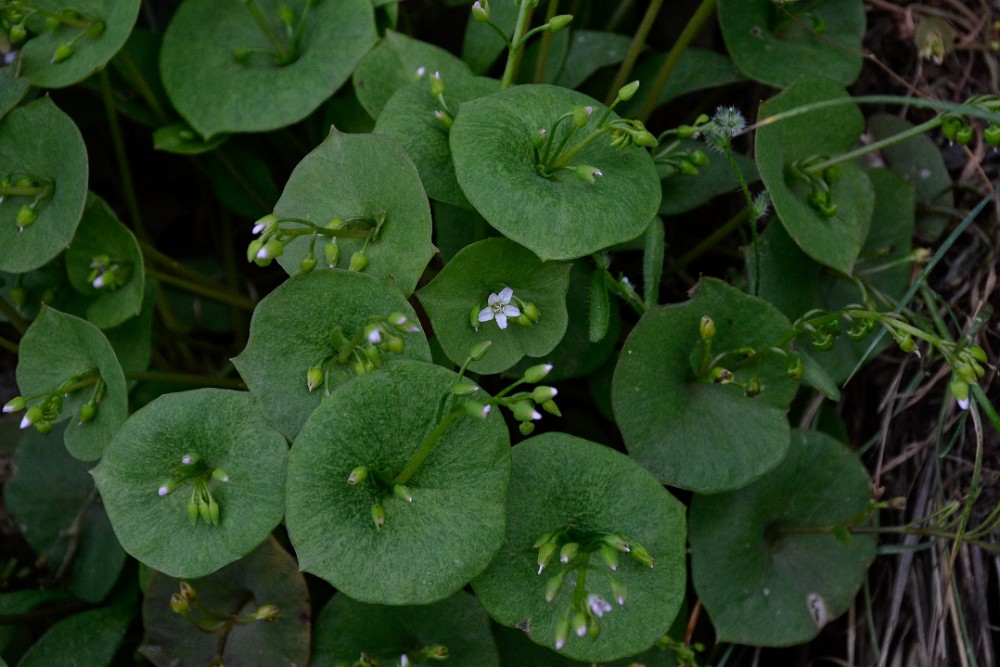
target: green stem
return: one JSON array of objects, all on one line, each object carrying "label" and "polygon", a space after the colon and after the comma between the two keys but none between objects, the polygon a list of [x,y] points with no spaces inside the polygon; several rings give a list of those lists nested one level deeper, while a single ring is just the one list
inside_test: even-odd
[{"label": "green stem", "polygon": [[123,49],[118,52],[115,59],[123,68],[129,82],[161,123],[165,124],[169,122],[171,118],[161,105],[159,101],[128,51]]},{"label": "green stem", "polygon": [[605,127],[598,130],[559,156],[559,159],[554,160],[547,170],[552,173],[564,167],[578,154],[597,139],[610,131],[611,127]]},{"label": "green stem", "polygon": [[16,329],[19,334],[23,335],[26,331],[29,325],[28,321],[23,318],[11,304],[7,302],[4,298],[0,297],[0,314],[4,315],[12,326]]},{"label": "green stem", "polygon": [[[453,422],[464,414],[464,408],[459,407],[445,416],[425,439],[419,448],[404,468],[390,484],[393,486],[398,485],[405,485],[409,480],[419,469],[422,464],[431,453]],[[527,4],[528,0],[521,0]]]},{"label": "green stem", "polygon": [[823,161],[807,167],[804,171],[813,174],[820,174],[827,168],[880,150],[884,148],[904,141],[933,129],[941,124],[942,116],[936,117],[902,132]]},{"label": "green stem", "polygon": [[761,271],[760,248],[757,222],[757,218],[753,213],[753,199],[746,181],[736,161],[732,150],[730,141],[725,144],[725,153],[729,162],[731,169],[737,178],[746,201],[746,207],[750,221],[752,244],[754,256],[754,296],[758,296],[761,282]]},{"label": "green stem", "polygon": [[[535,84],[544,82],[544,76],[553,35],[552,31],[548,30],[542,36],[539,45],[538,57],[535,68],[534,79]],[[546,24],[554,17],[558,8],[559,0],[549,0],[545,18]]]},{"label": "green stem", "polygon": [[126,381],[151,382],[159,382],[221,388],[239,390],[246,390],[246,385],[242,380],[230,378],[212,377],[203,375],[174,372],[144,371],[142,372],[128,372],[124,374]]},{"label": "green stem", "polygon": [[101,68],[99,75],[101,91],[115,155],[122,182],[122,187],[133,228],[138,239],[145,239],[146,235],[142,222],[141,214],[130,170],[122,132],[119,121],[110,79],[106,68]]},{"label": "green stem", "polygon": [[266,38],[270,41],[281,64],[285,64],[288,62],[289,52],[287,47],[274,31],[271,24],[256,5],[254,0],[244,0],[244,3],[254,20]]},{"label": "green stem", "polygon": [[44,186],[31,187],[21,186],[0,186],[0,197],[13,196],[17,196],[36,197],[45,194],[48,188]]},{"label": "green stem", "polygon": [[694,38],[701,30],[711,16],[715,8],[717,0],[701,0],[701,3],[688,22],[672,47],[651,86],[644,103],[637,117],[641,122],[646,122],[657,106],[662,93],[683,52]]},{"label": "green stem", "polygon": [[523,47],[523,37],[529,23],[533,7],[532,0],[521,0],[520,9],[508,52],[508,56],[501,82],[501,89],[509,88],[512,84]]},{"label": "green stem", "polygon": [[208,298],[252,312],[256,306],[256,302],[242,295],[219,288],[204,285],[157,271],[151,268],[146,268],[147,276],[154,278],[168,284]]},{"label": "green stem", "polygon": [[147,242],[141,241],[139,243],[142,253],[147,260],[151,260],[179,275],[189,280],[200,283],[208,287],[215,287],[216,283],[206,276],[191,268],[180,263],[169,256],[161,252]]},{"label": "green stem", "polygon": [[651,0],[640,24],[635,32],[629,49],[624,60],[620,66],[606,96],[605,104],[610,105],[615,99],[621,87],[627,83],[635,64],[645,45],[649,33],[663,4],[663,0]]}]

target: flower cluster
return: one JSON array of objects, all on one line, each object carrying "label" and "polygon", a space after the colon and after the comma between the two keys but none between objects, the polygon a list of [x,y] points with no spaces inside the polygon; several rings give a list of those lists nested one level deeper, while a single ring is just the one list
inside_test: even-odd
[{"label": "flower cluster", "polygon": [[200,631],[209,634],[228,634],[232,627],[246,625],[261,621],[272,622],[280,616],[280,609],[275,604],[264,604],[251,613],[238,613],[216,612],[211,611],[204,606],[195,588],[189,582],[183,581],[179,585],[179,591],[171,595],[170,602],[171,610],[184,618]]},{"label": "flower cluster", "polygon": [[247,261],[266,267],[276,258],[283,255],[287,244],[299,236],[309,236],[308,250],[300,262],[300,270],[304,273],[310,273],[318,264],[315,247],[320,237],[324,237],[323,256],[328,268],[337,268],[340,257],[340,247],[337,242],[338,238],[364,238],[363,247],[351,254],[347,270],[358,272],[365,269],[369,261],[367,250],[369,243],[377,241],[384,225],[386,217],[384,210],[373,215],[346,218],[335,217],[322,226],[302,218],[282,217],[272,213],[257,220],[251,232],[259,235],[247,247]]},{"label": "flower cluster", "polygon": [[23,232],[26,228],[34,224],[38,218],[38,212],[43,203],[50,199],[54,192],[54,185],[50,180],[38,178],[30,175],[18,172],[12,172],[0,179],[0,204],[8,197],[17,197],[30,199],[19,207],[15,219],[18,230]]},{"label": "flower cluster", "polygon": [[213,468],[203,461],[197,454],[191,453],[182,456],[180,464],[171,470],[171,476],[158,487],[157,493],[161,498],[169,495],[184,483],[191,483],[192,491],[186,509],[188,517],[192,525],[197,525],[200,520],[209,525],[218,525],[220,520],[220,509],[209,488],[209,482],[213,481],[224,484],[230,481],[229,475],[221,468]]},{"label": "flower cluster", "polygon": [[85,37],[97,38],[105,31],[105,23],[95,16],[83,13],[71,8],[66,8],[53,11],[36,5],[28,0],[9,0],[0,5],[0,26],[6,33],[11,44],[16,45],[27,38],[29,29],[37,31],[36,25],[43,26],[46,33],[59,34],[75,32],[73,36],[59,43],[54,50],[50,59],[50,64],[56,64],[64,61],[74,55],[76,42]]},{"label": "flower cluster", "polygon": [[91,270],[86,279],[94,289],[110,291],[114,291],[124,285],[129,279],[131,273],[129,264],[111,258],[107,255],[96,255],[89,264]]},{"label": "flower cluster", "polygon": [[[19,412],[26,409],[25,413],[20,423],[20,428],[25,429],[32,425],[42,434],[52,431],[53,423],[59,418],[62,411],[64,398],[76,391],[92,386],[90,399],[80,408],[79,419],[81,424],[87,424],[96,417],[98,404],[103,398],[106,384],[95,369],[70,377],[55,389],[30,396],[15,396],[2,407],[3,414]],[[33,405],[27,405],[33,401],[38,401]]]}]

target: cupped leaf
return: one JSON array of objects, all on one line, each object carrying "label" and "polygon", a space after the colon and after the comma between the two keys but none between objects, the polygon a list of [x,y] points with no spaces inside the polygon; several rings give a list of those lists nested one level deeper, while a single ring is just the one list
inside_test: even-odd
[{"label": "cupped leaf", "polygon": [[[602,172],[591,183],[575,174],[575,169],[557,171],[548,178],[539,173],[533,141],[540,129],[549,129],[558,117],[573,111],[574,106],[594,107],[589,127],[595,126],[606,108],[585,94],[549,85],[522,85],[464,103],[451,129],[450,140],[458,183],[470,203],[500,232],[534,252],[543,260],[576,258],[641,235],[659,209],[660,189],[655,167],[646,150],[634,145],[620,150],[611,146],[609,136],[600,137],[571,158],[569,166],[592,167]],[[562,122],[555,136],[560,137],[572,123]],[[573,147],[583,135],[568,142]]]},{"label": "cupped leaf", "polygon": [[71,284],[76,291],[91,299],[86,311],[88,321],[103,329],[114,327],[141,312],[145,283],[145,274],[142,254],[134,235],[120,222],[107,204],[95,195],[91,195],[76,235],[66,252],[66,270]]},{"label": "cupped leaf", "polygon": [[[429,198],[465,208],[471,208],[456,179],[449,140],[449,132],[435,116],[435,112],[443,111],[437,99],[431,92],[427,80],[421,80],[399,88],[386,104],[376,123],[374,131],[391,137],[399,143],[413,160]],[[441,76],[446,86],[444,96],[451,114],[456,113],[465,102],[497,92],[499,83],[495,80],[482,77]]]},{"label": "cupped leaf", "polygon": [[[474,596],[459,590],[454,596],[433,604],[419,607],[374,605],[355,601],[343,594],[335,595],[320,613],[315,626],[316,639],[311,667],[334,667],[356,660],[361,653],[378,659],[384,664],[435,664],[435,660],[424,656],[436,649],[445,649],[448,667],[499,667],[499,661],[491,632],[489,619]],[[404,654],[410,662],[400,663]]]},{"label": "cupped leaf", "polygon": [[393,30],[386,30],[383,39],[362,58],[352,74],[352,79],[358,100],[372,118],[379,118],[385,105],[397,90],[425,75],[429,76],[438,72],[444,81],[473,76],[472,72],[465,63],[440,47],[407,36]]},{"label": "cupped leaf", "polygon": [[[786,412],[799,384],[788,375],[793,355],[778,346],[791,329],[789,321],[773,306],[714,279],[702,279],[695,296],[689,302],[649,310],[632,331],[619,358],[613,381],[613,408],[629,454],[667,484],[708,494],[741,487],[778,465],[787,450],[789,427]],[[711,318],[715,331],[708,348],[699,334],[703,317]],[[733,373],[728,380],[725,373],[712,371],[717,368]]]},{"label": "cupped leaf", "polygon": [[[502,418],[494,414],[485,419],[458,416],[444,432],[420,467],[405,483],[413,502],[404,501],[388,490],[439,425],[442,415],[465,414],[460,404],[438,411],[442,398],[458,379],[457,374],[437,366],[403,359],[379,371],[364,374],[338,387],[308,418],[291,448],[285,522],[302,569],[322,577],[351,598],[379,604],[428,604],[453,594],[486,567],[503,539],[507,490],[510,473],[509,437]],[[369,469],[368,479],[351,486],[347,480],[360,465]],[[376,504],[384,509],[384,524],[378,529],[373,521]]]},{"label": "cupped leaf", "polygon": [[[22,437],[14,455],[14,474],[4,485],[4,502],[7,510],[15,517],[31,547],[52,572],[60,572],[65,565],[65,582],[68,590],[79,598],[93,604],[98,603],[106,597],[117,579],[125,562],[125,553],[118,542],[104,509],[99,500],[87,465],[70,456],[64,447],[55,446],[43,435],[31,429]],[[61,436],[63,425],[53,429],[56,438]]]},{"label": "cupped leaf", "polygon": [[[31,179],[32,183],[26,183],[26,195],[7,195],[0,200],[0,245],[4,250],[0,255],[0,270],[18,273],[41,267],[63,250],[70,242],[82,216],[87,195],[88,169],[87,153],[81,134],[72,120],[54,105],[50,98],[45,97],[10,112],[0,120],[0,179],[8,179],[15,187],[21,179]],[[17,223],[18,215],[26,207],[33,208],[36,218],[31,224],[22,228]]]},{"label": "cupped leaf", "polygon": [[[127,418],[127,392],[123,373],[111,345],[98,328],[84,320],[44,306],[38,316],[28,329],[20,344],[17,372],[18,385],[24,397],[39,397],[28,400],[29,406],[44,403],[44,395],[54,393],[62,396],[62,407],[55,421],[70,420],[64,435],[65,446],[74,457],[86,461],[99,459],[112,438]],[[79,417],[82,406],[96,398],[96,413],[91,421],[83,423]],[[67,381],[79,385],[67,393],[60,390]],[[103,383],[103,389],[99,388],[98,381]],[[94,392],[103,393],[99,398]]]},{"label": "cupped leaf", "polygon": [[[186,581],[196,592],[198,599],[190,604],[188,618],[171,609],[171,596],[180,592],[181,581],[155,571],[149,579],[143,606],[143,624],[146,631],[139,651],[158,667],[177,665],[208,665],[217,657],[227,665],[265,665],[277,667],[303,666],[309,662],[310,621],[310,604],[305,582],[293,559],[272,536],[245,557],[205,577]],[[223,631],[205,632],[194,625],[200,620],[211,620],[210,614],[226,617],[252,616],[264,605],[276,606],[276,618],[233,624],[223,640]]]},{"label": "cupped leaf", "polygon": [[765,121],[769,117],[817,102],[849,98],[844,90],[828,80],[808,79],[796,83],[761,105],[759,117],[763,123],[756,134],[756,155],[761,178],[766,186],[778,217],[790,235],[804,252],[820,263],[846,274],[850,273],[868,234],[872,214],[874,195],[871,183],[860,167],[853,162],[838,163],[835,178],[829,170],[810,175],[821,180],[829,190],[828,202],[834,209],[826,212],[809,202],[815,191],[811,185],[804,184],[795,172],[809,173],[809,161],[833,158],[851,149],[864,128],[864,119],[856,105],[846,103],[818,108],[771,123]]},{"label": "cupped leaf", "polygon": [[[246,555],[264,540],[282,518],[287,447],[284,438],[264,421],[248,393],[211,389],[203,389],[162,395],[132,415],[115,437],[93,474],[117,536],[127,553],[153,568],[176,577],[197,577],[206,575]],[[191,519],[188,512],[200,485],[206,488],[218,510],[217,520],[208,520],[204,514]],[[191,464],[183,465],[184,457],[191,457]]]},{"label": "cupped leaf", "polygon": [[[568,657],[589,662],[614,660],[644,651],[667,631],[683,600],[685,585],[685,520],[683,507],[650,473],[624,455],[596,443],[560,433],[547,433],[524,442],[513,449],[513,466],[505,543],[487,570],[473,581],[473,588],[487,612],[498,622],[523,629],[533,642],[554,648],[558,626],[569,614],[574,599],[595,609],[600,601],[610,604],[595,621],[601,630],[597,638],[579,637],[571,631],[561,652]],[[652,558],[652,567],[620,551],[616,570],[611,570],[599,555],[597,543],[602,535],[614,535],[631,543],[632,553],[637,555],[641,544]],[[563,547],[553,556],[540,574],[538,539],[559,530],[562,544],[579,537],[577,554],[562,561]],[[553,577],[561,577],[561,584],[549,603],[545,600]]]},{"label": "cupped leaf", "polygon": [[279,53],[290,53],[284,25],[279,21],[277,2],[255,2],[264,28],[256,22],[248,4],[239,0],[184,0],[165,32],[161,55],[161,70],[164,86],[177,111],[206,139],[225,132],[258,132],[279,128],[301,120],[315,109],[348,78],[355,65],[376,40],[373,10],[369,0],[343,0],[313,3],[302,0],[286,3],[297,21],[304,21],[297,57],[283,63]]},{"label": "cupped leaf", "polygon": [[[336,266],[347,269],[353,252],[363,250],[368,259],[366,273],[379,277],[391,276],[405,294],[411,293],[435,249],[431,243],[432,226],[429,204],[417,170],[403,149],[392,139],[379,135],[348,135],[333,130],[326,140],[304,158],[293,171],[274,209],[276,215],[287,218],[300,218],[322,227],[336,217],[345,220],[384,217],[377,239],[339,238],[340,255]],[[311,237],[307,235],[298,238],[287,245],[279,262],[290,275],[300,272],[300,261],[309,251]],[[320,236],[315,243],[316,256],[321,260],[327,237]]]},{"label": "cupped leaf", "polygon": [[[125,636],[133,614],[132,606],[125,604],[116,604],[111,606],[77,613],[53,625],[28,651],[18,663],[18,667],[48,667],[66,664],[94,667],[107,667],[111,664]],[[67,662],[67,656],[71,656],[71,662]]]},{"label": "cupped leaf", "polygon": [[853,454],[830,436],[817,432],[795,431],[787,457],[777,468],[750,486],[730,493],[693,497],[690,509],[691,566],[694,585],[714,625],[719,641],[756,645],[781,646],[803,643],[815,637],[823,626],[847,610],[875,554],[876,541],[872,535],[851,534],[845,529],[864,517],[870,501],[870,478]]},{"label": "cupped leaf", "polygon": [[[553,350],[566,333],[568,320],[566,305],[566,295],[569,282],[570,264],[563,262],[543,262],[526,249],[507,239],[495,238],[473,244],[460,251],[430,283],[419,291],[418,295],[431,320],[434,331],[448,357],[456,364],[464,364],[471,348],[487,340],[493,342],[483,359],[469,363],[469,369],[482,374],[498,373],[511,367],[524,356],[539,357]],[[481,322],[477,315],[489,307],[490,296],[500,294],[507,287],[513,291],[508,305],[527,317],[528,304],[533,304],[538,314],[537,321],[527,326],[517,323],[517,315],[506,318],[504,327],[493,317]]]},{"label": "cupped leaf", "polygon": [[[267,420],[290,440],[294,438],[309,414],[341,384],[355,375],[354,366],[357,359],[353,352],[342,362],[322,363],[340,349],[331,342],[331,333],[338,329],[347,341],[359,336],[357,354],[363,354],[364,331],[367,324],[397,313],[403,314],[411,327],[418,322],[416,314],[405,298],[392,283],[360,274],[340,271],[315,271],[309,274],[293,276],[262,300],[254,311],[247,347],[232,361],[257,399]],[[430,362],[431,358],[426,338],[422,334],[395,331],[405,346],[401,352],[380,351],[385,361],[404,358]],[[307,381],[308,370],[320,366],[325,372],[322,384],[310,391]]]},{"label": "cupped leaf", "polygon": [[[61,88],[82,80],[101,69],[125,43],[138,16],[141,0],[75,0],[71,4],[77,15],[61,21],[53,32],[46,29],[43,16],[66,16],[67,3],[63,0],[34,0],[33,5],[42,11],[29,20],[29,26],[36,34],[23,46],[22,74],[34,85],[46,88]],[[57,55],[65,52],[65,48],[70,48],[70,55],[61,60]]]},{"label": "cupped leaf", "polygon": [[861,42],[866,26],[863,0],[829,0],[786,3],[777,3],[770,0],[719,0],[719,22],[726,45],[737,67],[750,78],[778,87],[787,86],[799,78],[822,72],[823,76],[842,85],[851,84],[861,72],[862,54]]}]

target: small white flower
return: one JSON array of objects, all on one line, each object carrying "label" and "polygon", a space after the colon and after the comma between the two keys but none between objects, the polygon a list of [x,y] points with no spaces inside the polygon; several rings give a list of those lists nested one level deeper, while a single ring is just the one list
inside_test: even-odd
[{"label": "small white flower", "polygon": [[29,427],[33,424],[32,420],[26,415],[22,419],[20,423],[19,428],[23,430]]},{"label": "small white flower", "polygon": [[403,654],[400,658],[400,667],[407,667],[411,664],[409,659],[407,655]]},{"label": "small white flower", "polygon": [[602,597],[596,594],[592,594],[587,597],[587,604],[590,610],[595,616],[599,618],[603,616],[603,614],[612,610],[612,605],[609,603]]},{"label": "small white flower", "polygon": [[513,295],[513,290],[509,287],[505,287],[498,293],[491,293],[488,298],[488,306],[480,311],[478,315],[478,321],[484,323],[489,321],[495,319],[499,328],[504,330],[507,326],[507,321],[508,317],[518,317],[521,313],[518,307],[510,304],[511,299]]},{"label": "small white flower", "polygon": [[966,397],[957,401],[959,407],[963,410],[968,410],[969,408],[970,402],[968,397]]},{"label": "small white flower", "polygon": [[164,485],[159,487],[158,491],[158,495],[162,497],[163,496],[167,495],[170,491],[169,487],[166,485]]},{"label": "small white flower", "polygon": [[92,281],[92,286],[96,289],[100,289],[105,286],[106,282],[104,272],[100,272]]}]

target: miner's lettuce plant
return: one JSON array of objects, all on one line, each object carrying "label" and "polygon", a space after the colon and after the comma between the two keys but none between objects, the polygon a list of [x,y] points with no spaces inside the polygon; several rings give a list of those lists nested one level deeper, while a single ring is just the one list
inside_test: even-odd
[{"label": "miner's lettuce plant", "polygon": [[[645,21],[631,36],[608,32],[606,3],[573,3],[497,0],[434,11],[466,26],[460,56],[442,47],[453,43],[406,4],[366,0],[184,0],[169,8],[92,0],[0,1],[6,65],[0,71],[0,345],[16,359],[17,395],[4,397],[7,433],[22,429],[4,502],[47,569],[47,588],[7,568],[0,577],[0,607],[9,618],[77,600],[33,645],[0,626],[0,654],[14,665],[61,664],[71,647],[84,646],[74,660],[98,667],[135,648],[152,665],[425,665],[700,664],[729,643],[777,647],[807,642],[847,610],[876,554],[880,501],[858,457],[830,432],[800,428],[800,399],[836,400],[846,379],[888,343],[949,368],[956,409],[993,411],[978,386],[988,360],[974,336],[929,324],[908,302],[934,260],[911,242],[940,243],[943,223],[916,204],[950,199],[948,174],[924,135],[936,131],[959,143],[1000,144],[1000,99],[980,95],[960,105],[910,99],[926,119],[916,125],[863,111],[902,100],[852,97],[844,88],[859,76],[864,15],[861,0],[779,4],[766,0],[718,0],[717,14],[727,53],[688,47],[717,5],[704,0],[668,55],[645,52]],[[137,138],[192,175],[210,212],[197,226],[156,215],[172,195],[190,208],[190,194],[135,186],[150,156]],[[687,298],[678,287],[678,272],[728,233],[745,234],[745,254],[724,273],[700,278]],[[671,100],[711,87],[722,101],[746,77],[775,87],[758,109],[670,107]],[[678,220],[718,214],[707,202],[722,197],[736,209],[716,234],[688,228],[693,253],[677,257]],[[683,630],[703,606],[720,645],[706,649]],[[80,101],[104,107],[107,132],[85,113]],[[911,186],[917,168],[945,187]],[[873,169],[862,158],[877,151],[886,166]],[[125,634],[141,612],[142,639]],[[866,125],[876,140],[858,147]]]}]

